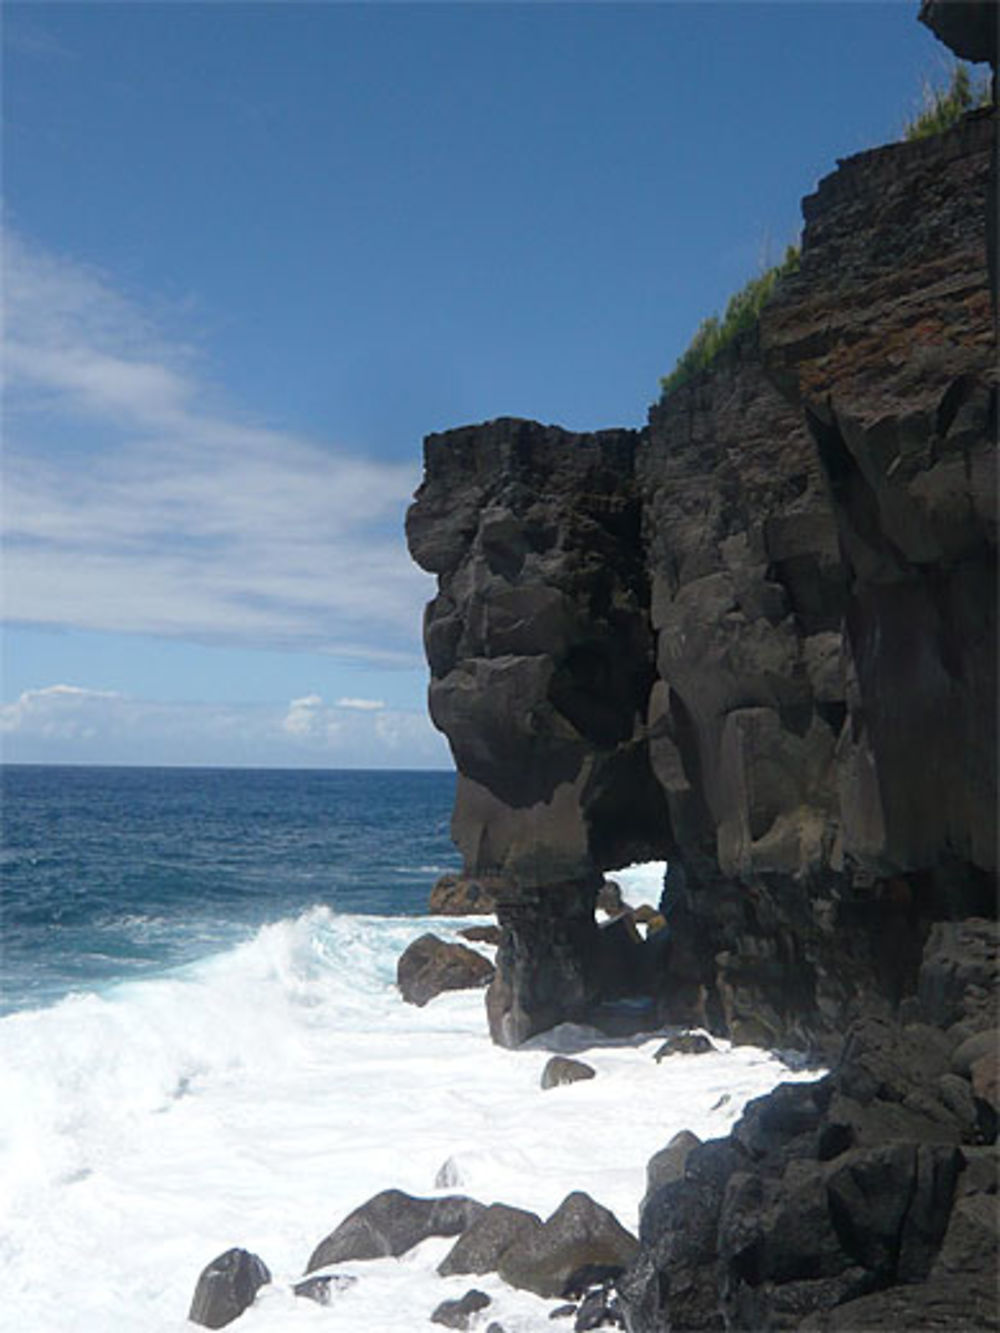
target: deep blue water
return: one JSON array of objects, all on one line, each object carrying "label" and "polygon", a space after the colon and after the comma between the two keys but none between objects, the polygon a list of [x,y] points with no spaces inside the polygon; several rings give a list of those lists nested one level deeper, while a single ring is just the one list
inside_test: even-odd
[{"label": "deep blue water", "polygon": [[429,890],[439,874],[459,863],[448,833],[455,781],[452,773],[6,766],[0,768],[2,844],[0,859],[0,1012],[54,1001],[73,990],[94,988],[164,970],[231,946],[263,925],[321,904],[339,913],[416,916],[426,911]]}]

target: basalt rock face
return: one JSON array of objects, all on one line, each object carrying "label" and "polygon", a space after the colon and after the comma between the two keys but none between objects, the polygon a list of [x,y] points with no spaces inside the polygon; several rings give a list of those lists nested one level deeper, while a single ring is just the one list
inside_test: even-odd
[{"label": "basalt rock face", "polygon": [[998,34],[997,7],[993,0],[921,0],[919,19],[959,56],[967,60],[991,63],[995,73],[998,59]]},{"label": "basalt rock face", "polygon": [[[493,1036],[508,1044],[630,991],[652,995],[660,1018],[704,1025],[740,1040],[834,1048],[856,1014],[888,1014],[915,989],[923,945],[934,922],[996,914],[996,344],[986,237],[996,113],[982,112],[934,139],[890,146],[849,159],[806,200],[801,269],[783,281],[757,328],[651,412],[646,429],[581,435],[509,418],[428,438],[424,481],[407,518],[411,552],[440,582],[425,622],[432,717],[450,740],[459,774],[453,829],[468,875],[489,878],[504,932],[488,1002]],[[670,926],[621,962],[592,919],[601,872],[632,860],[666,858],[673,868],[663,904]]]},{"label": "basalt rock face", "polygon": [[465,873],[489,884],[505,934],[488,1006],[496,1039],[511,1045],[568,1015],[582,1013],[600,993],[599,942],[593,912],[602,866],[622,863],[668,846],[664,793],[651,778],[644,734],[645,707],[652,681],[653,653],[634,466],[637,433],[621,430],[582,436],[524,421],[501,420],[428,438],[425,447],[425,479],[406,521],[410,549],[420,565],[438,575],[439,593],[426,610],[425,639],[431,669],[430,714],[449,739],[459,773],[452,832],[465,860]]}]

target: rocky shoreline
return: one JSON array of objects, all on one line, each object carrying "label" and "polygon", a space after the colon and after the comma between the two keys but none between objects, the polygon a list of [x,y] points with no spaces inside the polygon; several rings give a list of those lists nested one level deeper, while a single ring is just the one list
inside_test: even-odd
[{"label": "rocky shoreline", "polygon": [[[934,929],[924,952],[916,992],[895,1019],[869,1017],[854,1024],[835,1068],[813,1082],[788,1082],[749,1104],[727,1138],[704,1141],[683,1130],[650,1159],[636,1237],[590,1195],[572,1191],[546,1220],[524,1209],[447,1193],[422,1198],[388,1187],[351,1212],[312,1251],[292,1292],[325,1306],[360,1281],[357,1262],[406,1254],[433,1235],[456,1241],[436,1268],[442,1276],[497,1274],[504,1282],[552,1301],[550,1317],[578,1330],[620,1326],[637,1333],[665,1330],[770,1330],[997,1329],[1000,1325],[997,1297],[998,1185],[998,933],[995,921],[971,920]],[[262,1257],[234,1248],[211,1261],[198,1280],[188,1318],[207,1328],[224,1328],[248,1308],[272,1276]],[[462,1298],[445,1298],[427,1317],[444,1327],[504,1332],[490,1316],[491,1297],[472,1286]],[[583,1061],[553,1055],[542,1072],[541,1090],[592,1078],[596,1071]],[[652,1057],[657,1060],[712,1050],[704,1032],[677,1032]],[[612,890],[604,900],[627,915],[647,915],[619,904]],[[445,1164],[436,1183],[443,1192],[454,1182]],[[445,969],[437,995],[454,987],[454,975]],[[453,897],[457,912],[469,901]]]}]

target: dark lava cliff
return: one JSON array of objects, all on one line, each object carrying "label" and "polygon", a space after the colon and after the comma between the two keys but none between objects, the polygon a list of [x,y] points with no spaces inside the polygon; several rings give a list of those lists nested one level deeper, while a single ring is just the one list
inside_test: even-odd
[{"label": "dark lava cliff", "polygon": [[[632,989],[655,995],[661,1017],[698,1020],[739,1040],[822,1045],[879,996],[891,1006],[914,987],[922,947],[932,922],[996,913],[996,346],[987,259],[987,214],[996,113],[980,112],[938,137],[876,149],[847,160],[806,200],[802,263],[766,308],[759,328],[650,412],[647,428],[580,435],[510,418],[427,438],[424,481],[407,518],[412,555],[440,581],[425,618],[432,719],[449,737],[459,774],[453,829],[468,875],[490,880],[506,935],[489,1004],[494,1035],[507,1044]],[[593,921],[593,902],[603,871],[635,859],[666,857],[674,868],[669,947],[624,967]]]},{"label": "dark lava cliff", "polygon": [[[658,1021],[697,1022],[734,1040],[821,1050],[832,1074],[751,1107],[730,1139],[695,1151],[683,1179],[643,1217],[642,1253],[620,1285],[629,1329],[997,1328],[996,1308],[996,646],[997,368],[995,272],[996,110],[982,110],[937,137],[875,149],[843,161],[805,202],[801,268],[782,281],[756,328],[650,412],[647,428],[582,434],[508,418],[427,438],[424,480],[406,521],[413,558],[439,578],[425,621],[432,719],[449,738],[459,775],[453,829],[468,876],[489,882],[504,933],[487,1005],[494,1039],[510,1046],[563,1019],[602,1018],[615,1000],[643,1001]],[[602,872],[636,859],[668,859],[667,929],[644,942],[594,920]],[[992,5],[926,2],[924,21],[973,33],[996,20]]]}]

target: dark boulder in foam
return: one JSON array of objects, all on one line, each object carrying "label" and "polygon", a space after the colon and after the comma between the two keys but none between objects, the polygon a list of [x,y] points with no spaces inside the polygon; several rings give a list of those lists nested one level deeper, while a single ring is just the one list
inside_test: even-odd
[{"label": "dark boulder in foam", "polygon": [[577,1191],[570,1194],[540,1229],[509,1247],[500,1259],[498,1270],[501,1277],[511,1285],[532,1291],[544,1297],[560,1297],[572,1275],[587,1264],[628,1265],[637,1254],[638,1243],[609,1210],[598,1204],[585,1193]]},{"label": "dark boulder in foam", "polygon": [[456,1236],[462,1233],[485,1211],[484,1205],[464,1196],[447,1196],[439,1198],[416,1198],[394,1188],[379,1193],[351,1213],[317,1246],[309,1260],[306,1271],[310,1273],[327,1265],[347,1261],[400,1255],[430,1236]]},{"label": "dark boulder in foam", "polygon": [[222,1328],[236,1319],[253,1303],[259,1288],[271,1281],[271,1273],[259,1257],[241,1248],[231,1248],[209,1263],[199,1276],[188,1317],[191,1322],[213,1329]]},{"label": "dark boulder in foam", "polygon": [[425,934],[413,942],[400,957],[397,966],[397,983],[404,1000],[421,1007],[445,990],[470,989],[487,985],[494,975],[494,967],[483,955],[464,945],[446,942],[431,934]]},{"label": "dark boulder in foam", "polygon": [[542,1226],[541,1220],[535,1213],[501,1204],[491,1204],[463,1233],[438,1267],[438,1271],[442,1276],[470,1273],[478,1274],[497,1270],[501,1255],[516,1242],[523,1241],[530,1245],[532,1238]]},{"label": "dark boulder in foam", "polygon": [[446,1300],[440,1303],[431,1315],[431,1322],[455,1329],[466,1330],[470,1328],[470,1323],[480,1311],[491,1304],[490,1298],[485,1293],[471,1288],[462,1298]]}]

